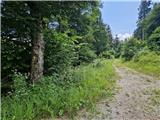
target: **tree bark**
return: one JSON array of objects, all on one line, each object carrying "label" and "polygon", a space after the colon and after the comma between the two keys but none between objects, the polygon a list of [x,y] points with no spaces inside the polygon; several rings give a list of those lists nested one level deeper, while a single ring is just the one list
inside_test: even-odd
[{"label": "tree bark", "polygon": [[32,40],[33,38],[32,54],[31,68],[30,79],[33,84],[39,80],[39,78],[41,78],[43,74],[43,70],[44,58],[44,42],[43,38],[42,25],[42,20],[40,20],[36,23],[35,24],[37,28],[38,29],[34,30],[33,36]]}]

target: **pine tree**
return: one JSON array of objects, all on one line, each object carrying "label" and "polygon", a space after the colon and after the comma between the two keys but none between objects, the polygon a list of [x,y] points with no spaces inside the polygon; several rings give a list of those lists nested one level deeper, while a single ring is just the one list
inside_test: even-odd
[{"label": "pine tree", "polygon": [[151,10],[150,6],[151,4],[151,0],[142,0],[138,9],[139,11],[137,24],[137,28],[134,32],[134,36],[137,38],[145,40],[144,39],[144,35],[145,37],[144,33],[145,35],[144,30],[142,24],[141,25],[142,22],[150,11]]},{"label": "pine tree", "polygon": [[151,4],[151,0],[142,0],[140,5],[138,9],[139,11],[139,12],[138,16],[139,14],[138,18],[138,22],[139,22],[145,18],[146,16],[150,11],[151,10],[150,6]]},{"label": "pine tree", "polygon": [[113,48],[115,52],[115,58],[118,58],[119,57],[121,53],[120,54],[121,48],[121,43],[118,36],[117,34],[113,40],[113,44],[112,42],[113,46]]},{"label": "pine tree", "polygon": [[106,29],[108,38],[109,44],[110,47],[114,46],[112,45],[113,39],[113,38],[110,26],[108,25],[107,24]]}]

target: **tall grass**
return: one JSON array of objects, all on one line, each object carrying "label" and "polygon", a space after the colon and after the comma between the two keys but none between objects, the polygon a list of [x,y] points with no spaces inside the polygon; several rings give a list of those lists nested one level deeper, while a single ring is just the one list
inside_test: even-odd
[{"label": "tall grass", "polygon": [[160,108],[160,88],[156,88],[152,90],[152,96],[150,97],[150,101],[152,105],[157,106],[159,106]]},{"label": "tall grass", "polygon": [[146,112],[153,113],[154,111],[155,116],[157,113],[157,117],[159,115],[160,111],[159,107],[160,109],[160,88],[155,88],[150,91],[150,95],[148,99],[147,100],[148,105],[147,105],[145,109],[148,111]]},{"label": "tall grass", "polygon": [[132,68],[141,72],[143,72],[147,74],[152,75],[152,76],[160,78],[160,56],[153,52],[146,52],[148,53],[143,53],[134,57],[132,61],[126,63],[127,66]]},{"label": "tall grass", "polygon": [[[70,116],[74,114],[78,110],[84,107],[89,107],[93,105],[97,100],[104,96],[111,97],[113,93],[115,85],[115,75],[116,77],[115,71],[110,61],[102,60],[96,60],[92,64],[81,66],[72,70],[72,74],[68,80],[64,79],[63,82],[61,79],[62,77],[49,76],[42,79],[40,83],[39,83],[34,86],[28,86],[24,83],[25,79],[23,76],[15,76],[15,91],[6,97],[2,97],[2,120],[27,120],[47,118],[47,117],[52,118],[66,114]],[[57,84],[60,81],[64,83],[63,85]]]}]

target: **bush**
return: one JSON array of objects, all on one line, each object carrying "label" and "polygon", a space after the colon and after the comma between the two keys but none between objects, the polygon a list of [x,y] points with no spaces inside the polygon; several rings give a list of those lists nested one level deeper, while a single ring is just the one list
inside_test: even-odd
[{"label": "bush", "polygon": [[14,74],[13,78],[14,82],[13,87],[15,94],[22,94],[26,92],[27,88],[27,86],[26,77],[21,74]]},{"label": "bush", "polygon": [[88,47],[86,43],[85,45],[81,45],[78,52],[79,52],[79,58],[78,62],[81,63],[83,62],[90,63],[96,58],[96,55],[93,50],[92,51],[90,47],[89,49],[89,45]]},{"label": "bush", "polygon": [[113,59],[114,57],[114,52],[112,51],[106,51],[102,53],[101,54],[100,56],[105,58],[108,59]]},{"label": "bush", "polygon": [[152,51],[156,51],[155,52],[160,54],[160,27],[157,27],[153,33],[153,35],[152,33],[148,40],[148,45],[149,49],[154,50]]},{"label": "bush", "polygon": [[160,65],[160,56],[158,56],[155,52],[143,51],[142,52],[138,52],[140,53],[136,55],[133,60],[136,62],[138,62],[142,64],[146,64],[150,63],[151,64]]},{"label": "bush", "polygon": [[140,51],[135,55],[134,54],[133,60],[134,62],[138,62],[139,61],[141,56],[145,56],[150,53],[150,50],[146,49],[144,49]]},{"label": "bush", "polygon": [[74,42],[73,38],[70,37],[65,34],[67,33],[59,33],[52,30],[46,30],[44,35],[44,39],[46,43],[45,45],[44,58],[44,63],[45,73],[47,74],[51,74],[55,73],[62,74],[71,66],[73,61],[74,61],[76,54],[75,56],[74,46]]},{"label": "bush", "polygon": [[139,40],[135,38],[130,38],[129,40],[125,42],[123,48],[121,57],[126,61],[128,61],[132,59],[134,55],[136,55],[138,51],[142,50],[144,48],[145,44],[145,42],[141,40]]},{"label": "bush", "polygon": [[14,86],[16,90],[20,91],[21,94],[14,92],[10,94],[10,95],[6,97],[2,97],[2,120],[27,120],[47,118],[64,115],[62,114],[66,113],[72,115],[78,110],[83,107],[87,106],[89,107],[93,105],[100,97],[107,96],[109,97],[113,95],[113,92],[115,84],[114,78],[115,72],[110,62],[102,60],[98,60],[91,64],[84,66],[80,66],[72,71],[72,76],[69,77],[67,81],[63,80],[63,84],[59,84],[60,79],[65,77],[47,76],[42,78],[40,82],[33,86],[31,85],[29,86],[22,92],[26,85],[26,82],[23,76],[16,75],[14,79]]},{"label": "bush", "polygon": [[[2,72],[1,73],[1,86],[2,94],[6,94],[6,92],[10,90],[13,82],[13,78],[14,74],[15,71],[20,72],[23,74],[25,73],[29,73],[27,72],[30,71],[30,66],[31,56],[30,49],[31,51],[30,41],[15,41],[15,42],[11,40],[6,39],[2,39],[1,44],[1,71],[4,71]],[[22,44],[19,44],[20,43]]]}]

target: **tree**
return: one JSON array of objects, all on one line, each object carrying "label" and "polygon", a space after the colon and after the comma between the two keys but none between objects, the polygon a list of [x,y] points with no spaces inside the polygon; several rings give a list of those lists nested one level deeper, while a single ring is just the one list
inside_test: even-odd
[{"label": "tree", "polygon": [[139,13],[138,16],[139,14],[138,19],[139,21],[143,20],[147,15],[150,11],[151,10],[150,6],[151,4],[151,0],[141,0],[141,3],[138,10],[139,10]]},{"label": "tree", "polygon": [[[56,61],[59,55],[55,56],[52,53],[48,54],[49,56],[44,55],[44,48],[53,45],[52,43],[56,43],[58,45],[68,45],[74,46],[73,51],[77,54],[81,53],[75,50],[78,46],[79,43],[88,43],[87,47],[92,51],[92,47],[93,33],[91,27],[99,15],[98,10],[99,12],[99,7],[100,1],[85,1],[77,2],[59,1],[55,2],[51,1],[50,2],[46,1],[42,1],[38,2],[34,1],[19,1],[15,2],[3,1],[2,4],[2,47],[3,47],[2,51],[2,55],[3,61],[9,61],[7,65],[3,62],[2,68],[4,72],[3,78],[6,78],[7,72],[12,74],[16,71],[22,73],[30,73],[30,80],[35,83],[43,74],[44,69],[43,64],[49,65],[48,67],[55,66],[56,62],[51,62],[51,58],[55,58]],[[57,49],[64,50],[64,48],[58,47],[51,47]],[[55,39],[54,32],[60,35]],[[51,34],[43,31],[52,30]],[[49,35],[54,36],[54,37],[45,37]],[[55,42],[48,42],[49,39]],[[9,51],[4,51],[6,47]],[[44,45],[44,36],[46,41]],[[23,57],[19,56],[23,53]],[[61,54],[60,52],[55,54]],[[66,40],[70,39],[69,42]],[[88,55],[87,53],[83,55]],[[61,40],[59,44],[59,40]],[[50,64],[46,63],[49,62]]]},{"label": "tree", "polygon": [[141,0],[141,1],[140,5],[138,9],[139,11],[137,24],[137,28],[134,32],[134,35],[135,37],[140,39],[144,39],[144,30],[142,24],[142,22],[150,11],[151,10],[150,5],[151,5],[151,1],[149,0]]},{"label": "tree", "polygon": [[[18,40],[18,42],[23,41],[21,42],[28,41],[29,38],[29,44],[30,42],[32,47],[31,62],[31,67],[30,78],[32,82],[34,82],[38,80],[43,74],[43,65],[44,61],[43,56],[44,49],[43,32],[44,27],[45,29],[45,24],[44,18],[49,18],[52,14],[53,9],[52,9],[54,4],[53,4],[49,2],[31,2],[24,1],[26,2],[3,2],[2,18],[2,22],[6,22],[7,23],[2,26],[3,36],[2,34],[3,38],[4,39],[8,38],[9,41]],[[10,33],[12,34],[7,34]]]},{"label": "tree", "polygon": [[112,43],[115,54],[114,52],[115,59],[116,58],[120,57],[121,51],[121,43],[118,37],[118,36],[117,34],[113,40],[113,43]]},{"label": "tree", "polygon": [[12,83],[12,79],[14,72],[27,73],[28,73],[30,69],[31,53],[31,38],[30,33],[31,33],[30,29],[32,26],[30,23],[31,20],[29,16],[29,13],[25,11],[29,8],[23,3],[25,2],[14,2],[4,1],[0,4],[2,4],[2,22],[1,31],[2,43],[1,41],[2,47],[2,52],[1,50],[2,56],[2,88],[5,86],[9,87],[9,83]]},{"label": "tree", "polygon": [[109,36],[107,32],[108,32],[107,29],[106,24],[104,24],[102,20],[101,13],[99,13],[99,15],[97,19],[96,23],[93,28],[94,30],[93,36],[94,35],[93,47],[95,51],[97,56],[98,56],[108,48],[109,50],[110,44],[109,46],[110,42],[109,44],[110,40],[109,42]]},{"label": "tree", "polygon": [[148,42],[148,45],[149,49],[150,49],[157,52],[158,53],[160,53],[160,27],[157,27],[153,33],[152,33],[147,42]]},{"label": "tree", "polygon": [[34,2],[27,2],[28,5],[30,10],[30,13],[34,20],[33,23],[33,27],[34,25],[32,32],[33,30],[32,35],[32,54],[31,67],[30,78],[33,83],[37,81],[43,74],[43,70],[44,56],[44,47],[43,32],[42,33],[43,29],[43,22],[44,14],[42,14],[42,8],[39,6],[42,6],[42,3]]},{"label": "tree", "polygon": [[111,49],[113,45],[112,46],[113,38],[110,26],[108,25],[107,24],[106,29],[108,37],[109,45],[110,45],[110,49]]},{"label": "tree", "polygon": [[151,11],[146,17],[143,21],[142,23],[145,34],[146,39],[150,36],[155,29],[160,26],[160,11],[159,13],[160,9],[160,3],[155,3],[152,10]]}]

